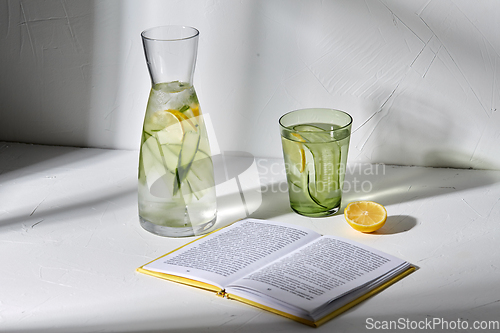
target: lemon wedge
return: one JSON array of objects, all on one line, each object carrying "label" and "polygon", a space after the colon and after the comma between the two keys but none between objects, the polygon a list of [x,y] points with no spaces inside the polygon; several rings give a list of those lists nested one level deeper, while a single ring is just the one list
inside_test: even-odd
[{"label": "lemon wedge", "polygon": [[192,104],[190,107],[192,111],[194,117],[198,117],[200,114],[199,108],[199,104]]},{"label": "lemon wedge", "polygon": [[344,216],[346,220],[355,230],[366,233],[374,232],[379,229],[385,224],[387,217],[387,212],[384,206],[372,201],[356,201],[348,204],[344,211]]},{"label": "lemon wedge", "polygon": [[177,110],[170,109],[168,110],[158,111],[151,117],[151,121],[145,126],[145,130],[148,131],[156,132],[157,137],[160,144],[168,144],[181,145],[186,131],[196,131],[196,127],[190,119],[185,115]]},{"label": "lemon wedge", "polygon": [[178,119],[178,121],[182,123],[184,129],[187,130],[191,130],[196,131],[196,127],[187,116],[183,113],[177,110],[170,109],[165,111],[171,114]]},{"label": "lemon wedge", "polygon": [[151,125],[152,133],[156,133],[157,138],[160,144],[181,144],[184,136],[185,130],[181,123],[181,119],[169,110],[164,110],[155,113],[151,118]]},{"label": "lemon wedge", "polygon": [[299,134],[295,133],[290,133],[294,137],[293,141],[283,137],[282,141],[283,145],[283,150],[285,154],[288,158],[291,164],[296,167],[301,174],[305,170],[306,162],[306,158],[304,148],[302,142],[306,142]]}]

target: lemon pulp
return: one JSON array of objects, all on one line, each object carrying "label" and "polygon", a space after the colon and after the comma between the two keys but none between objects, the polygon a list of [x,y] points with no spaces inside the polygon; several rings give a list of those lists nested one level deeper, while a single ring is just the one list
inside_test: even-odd
[{"label": "lemon pulp", "polygon": [[348,204],[344,211],[344,216],[349,225],[356,230],[367,233],[375,231],[379,229],[385,224],[387,217],[387,212],[384,206],[372,201],[356,201]]}]

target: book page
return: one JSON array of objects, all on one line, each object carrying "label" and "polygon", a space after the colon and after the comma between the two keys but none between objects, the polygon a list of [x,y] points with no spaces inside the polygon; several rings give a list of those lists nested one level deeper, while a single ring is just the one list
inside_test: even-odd
[{"label": "book page", "polygon": [[202,238],[172,253],[158,259],[144,266],[144,269],[176,275],[212,284],[222,288],[229,282],[239,278],[268,263],[319,237],[318,233],[308,229],[276,222],[265,221],[256,219],[245,219]]},{"label": "book page", "polygon": [[226,288],[226,292],[245,297],[246,292],[263,294],[285,303],[293,305],[310,312],[324,304],[343,295],[351,290],[355,289],[403,265],[404,261],[382,252],[354,242],[331,236],[324,236],[269,265],[233,283]]}]

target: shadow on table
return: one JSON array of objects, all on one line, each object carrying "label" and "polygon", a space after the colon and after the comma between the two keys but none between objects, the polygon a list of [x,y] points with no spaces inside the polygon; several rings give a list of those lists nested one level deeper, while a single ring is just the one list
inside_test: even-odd
[{"label": "shadow on table", "polygon": [[396,216],[388,216],[386,222],[382,228],[372,233],[378,235],[388,235],[400,233],[405,232],[411,229],[417,225],[417,221],[414,217],[407,215],[400,215]]},{"label": "shadow on table", "polygon": [[[106,154],[109,154],[110,150],[37,145],[2,142],[0,146],[0,185],[17,186],[24,186],[19,184],[25,183],[26,189],[21,189],[18,193],[30,192],[30,179],[49,178],[55,175],[64,174],[64,170],[81,169],[101,162]],[[19,206],[21,213],[12,212],[8,214],[0,215],[0,228],[21,223],[34,226],[39,223],[46,222],[50,217],[59,216],[68,216],[80,212],[84,212],[103,203],[121,200],[136,193],[136,187],[129,187],[125,185],[119,188],[102,188],[101,184],[96,182],[95,191],[92,186],[88,188],[93,192],[82,200],[82,193],[78,193],[79,188],[75,188],[75,196],[66,196],[64,201],[50,207],[41,207],[46,198],[40,197],[38,206],[33,202],[29,202],[30,207]],[[22,197],[17,198],[8,198],[19,202],[23,202],[27,199]],[[13,207],[0,207],[7,211]],[[29,181],[23,182],[25,177],[29,177]],[[4,196],[9,194],[4,192]],[[6,200],[2,200],[4,205]]]},{"label": "shadow on table", "polygon": [[[91,200],[77,202],[41,210],[36,212],[33,216],[25,214],[20,214],[14,217],[10,216],[7,218],[0,218],[0,230],[4,227],[6,227],[20,223],[31,224],[31,228],[36,228],[36,225],[40,223],[52,223],[55,221],[59,221],[61,219],[54,219],[55,217],[59,217],[64,221],[64,216],[68,216],[68,218],[75,216],[83,216],[96,207],[108,202],[115,202],[126,199],[130,196],[133,196],[135,201],[137,191],[135,187],[132,189],[120,190],[102,195],[97,195]],[[50,220],[51,222],[46,222]]]},{"label": "shadow on table", "polygon": [[290,206],[287,183],[285,182],[277,182],[273,183],[264,185],[266,186],[261,186],[262,202],[258,208],[250,216],[257,218],[268,219],[273,217],[282,215],[293,212]]},{"label": "shadow on table", "polygon": [[384,205],[391,205],[463,191],[490,185],[500,181],[500,173],[494,171],[421,167],[410,167],[379,164],[357,164],[349,167],[345,178],[343,202],[343,209],[350,201],[361,200],[370,200],[378,202]]},{"label": "shadow on table", "polygon": [[[70,326],[42,327],[34,329],[2,330],[3,333],[50,333],[93,332],[140,333],[182,333],[215,332],[219,333],[250,332],[268,333],[285,332],[289,333],[302,332],[370,332],[379,330],[383,332],[410,331],[423,331],[456,332],[457,330],[478,329],[489,331],[498,331],[500,328],[497,314],[500,309],[500,304],[496,302],[478,307],[467,308],[467,306],[435,310],[435,306],[428,310],[412,310],[412,300],[407,298],[393,299],[389,298],[392,303],[397,302],[400,307],[410,311],[382,313],[369,304],[373,299],[366,300],[315,329],[291,320],[279,317],[273,318],[267,317],[257,324],[252,320],[236,320],[234,324],[225,316],[220,320],[225,321],[217,325],[210,324],[201,326],[204,320],[213,322],[213,319],[203,318],[203,314],[195,318],[179,318],[175,322],[176,326],[186,326],[182,328],[168,328],[169,323],[163,318],[150,318],[148,322],[133,321],[129,322],[130,329],[121,329],[128,323],[109,323],[100,325]],[[137,327],[146,327],[152,325],[158,326],[163,325],[167,328],[142,329]],[[253,319],[260,314],[254,314]],[[201,323],[197,327],[195,323]],[[377,304],[374,298],[373,303]]]},{"label": "shadow on table", "polygon": [[[72,147],[54,146],[4,142],[0,142],[0,181],[12,179],[29,172],[29,168],[36,166],[36,172],[42,172],[56,168],[64,168],[65,165],[74,164],[82,160],[87,159],[97,158],[109,150],[103,149],[91,149]],[[21,169],[28,169],[25,171]]]},{"label": "shadow on table", "polygon": [[[385,206],[409,202],[416,200],[450,194],[490,185],[500,181],[500,173],[496,171],[460,169],[421,167],[398,166],[379,164],[355,164],[348,166],[344,186],[342,205],[339,211],[341,214],[349,202],[360,200],[370,200],[380,203]],[[261,186],[262,200],[261,206],[251,214],[252,217],[268,219],[292,212],[290,208],[286,181],[281,181]],[[379,234],[389,234],[403,232],[412,228],[418,223],[412,216],[401,215],[388,217],[387,226],[379,230]]]}]

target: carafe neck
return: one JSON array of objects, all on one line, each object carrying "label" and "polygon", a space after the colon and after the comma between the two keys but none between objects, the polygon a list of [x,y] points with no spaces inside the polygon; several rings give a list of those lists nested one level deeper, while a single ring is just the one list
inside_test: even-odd
[{"label": "carafe neck", "polygon": [[173,82],[178,81],[192,85],[194,71],[196,62],[199,32],[196,28],[181,26],[163,26],[153,28],[143,31],[141,35],[147,64],[151,79],[153,85],[165,82]]}]

